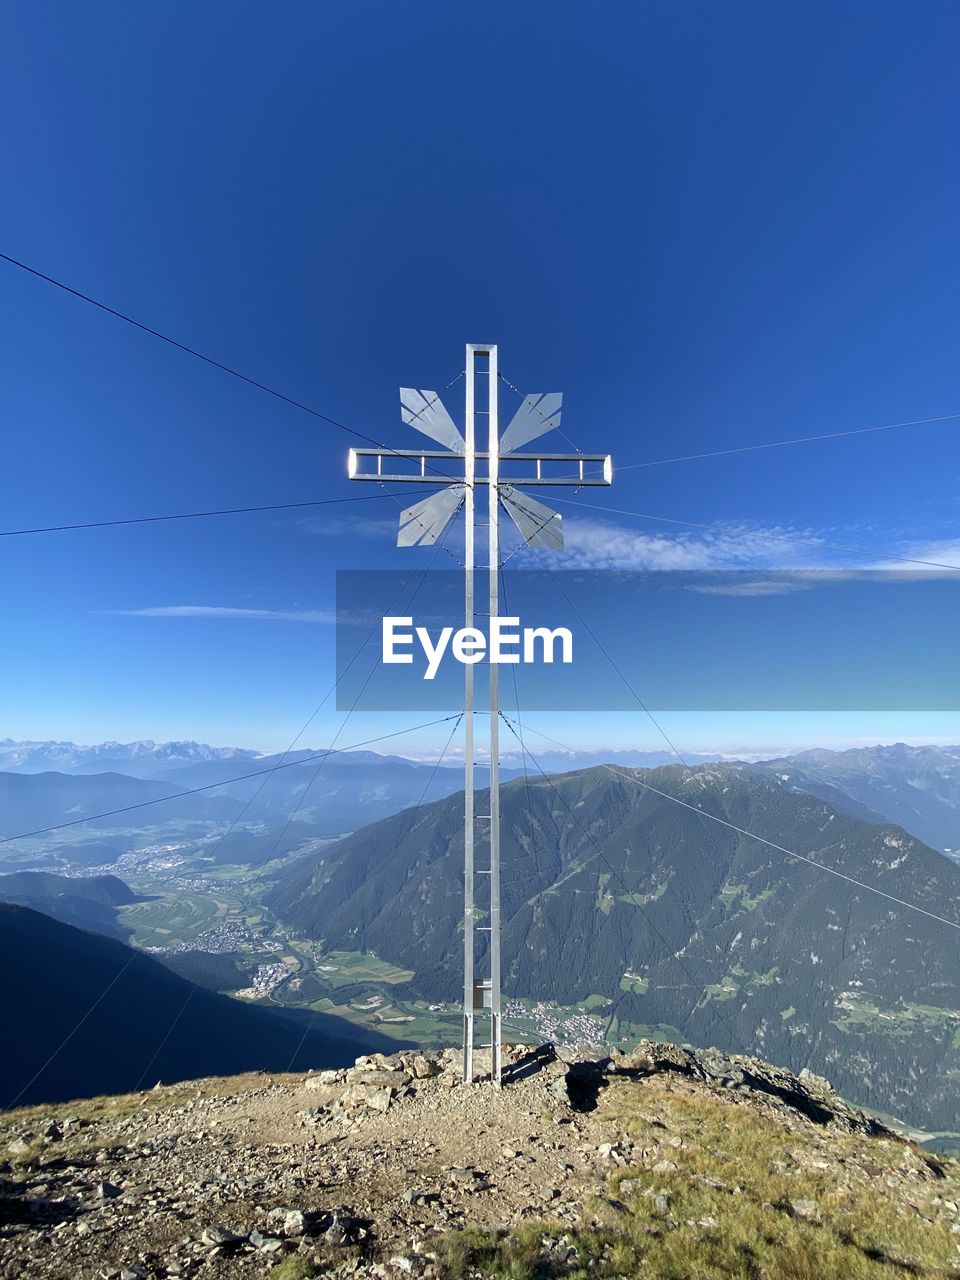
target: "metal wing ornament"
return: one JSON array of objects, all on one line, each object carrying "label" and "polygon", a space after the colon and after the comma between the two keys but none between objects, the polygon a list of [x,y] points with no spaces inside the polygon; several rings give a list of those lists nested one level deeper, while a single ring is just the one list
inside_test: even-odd
[{"label": "metal wing ornament", "polygon": [[404,422],[418,430],[456,454],[464,455],[467,444],[435,391],[400,388],[401,415]]},{"label": "metal wing ornament", "polygon": [[[462,504],[465,485],[455,484],[402,510],[397,546],[430,545],[436,543]],[[526,495],[511,484],[500,483],[499,499],[527,545],[557,550],[564,546],[561,514]],[[401,415],[404,422],[445,447],[453,455],[464,456],[467,444],[435,391],[400,388]],[[526,444],[559,426],[561,416],[562,392],[527,394],[500,440],[500,458],[504,459]]]},{"label": "metal wing ornament", "polygon": [[402,510],[397,540],[398,547],[435,544],[462,504],[465,491],[465,485],[453,485]]},{"label": "metal wing ornament", "polygon": [[[401,512],[397,543],[401,547],[436,544],[462,504],[465,490],[464,484],[454,484],[412,505]],[[442,445],[454,455],[462,457],[466,451],[466,442],[435,391],[400,388],[401,414],[403,421]],[[420,469],[424,474],[425,465]]]},{"label": "metal wing ornament", "polygon": [[[360,448],[350,450],[348,469],[350,479],[435,485],[438,491],[401,510],[397,546],[428,546],[437,543],[464,502],[470,478],[475,486],[487,485],[493,475],[499,501],[528,546],[557,550],[564,546],[562,515],[523,492],[530,486],[558,487],[609,484],[613,475],[609,455],[523,451],[527,446],[560,426],[563,396],[561,392],[533,393],[524,396],[521,404],[501,436],[493,467],[488,453],[476,449],[468,459],[468,443],[435,390],[399,388],[402,422],[422,433],[439,448],[412,449]],[[564,468],[565,474],[556,474],[556,467]]]},{"label": "metal wing ornament", "polygon": [[[562,549],[564,542],[561,514],[519,491],[511,485],[501,483],[499,499],[527,545],[555,550]],[[528,394],[501,438],[500,447],[501,459],[513,453],[520,447],[558,427],[561,419],[562,392]]]}]

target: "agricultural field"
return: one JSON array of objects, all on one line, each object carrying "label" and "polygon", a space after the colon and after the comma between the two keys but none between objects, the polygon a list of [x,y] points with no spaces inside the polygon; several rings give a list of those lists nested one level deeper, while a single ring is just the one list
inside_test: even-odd
[{"label": "agricultural field", "polygon": [[841,1015],[833,1020],[835,1025],[850,1033],[878,1033],[901,1039],[933,1031],[944,1024],[953,1029],[952,1043],[956,1047],[960,1046],[960,1010],[948,1009],[906,1002],[889,1008],[882,1008],[859,993],[845,992],[837,1005]]},{"label": "agricultural field", "polygon": [[136,946],[164,947],[177,943],[187,945],[229,918],[237,911],[227,899],[200,892],[184,890],[172,896],[157,896],[119,909],[121,922],[133,931],[131,941]]}]

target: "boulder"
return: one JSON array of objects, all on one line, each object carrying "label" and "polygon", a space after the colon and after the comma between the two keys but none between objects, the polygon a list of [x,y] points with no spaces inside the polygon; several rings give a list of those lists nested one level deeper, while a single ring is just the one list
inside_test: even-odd
[{"label": "boulder", "polygon": [[211,1248],[238,1247],[246,1238],[216,1224],[211,1224],[202,1231],[201,1242]]},{"label": "boulder", "polygon": [[393,1096],[393,1090],[388,1087],[379,1087],[362,1084],[353,1084],[348,1087],[340,1097],[340,1106],[346,1110],[356,1110],[365,1109],[383,1113],[388,1110],[392,1102]]},{"label": "boulder", "polygon": [[305,1089],[316,1090],[331,1087],[336,1085],[344,1080],[346,1073],[342,1071],[330,1070],[325,1070],[308,1075],[304,1082]]},{"label": "boulder", "polygon": [[409,1083],[411,1078],[409,1073],[401,1069],[368,1068],[362,1069],[354,1068],[347,1073],[346,1080],[349,1085],[356,1085],[382,1087],[398,1089]]},{"label": "boulder", "polygon": [[407,1067],[414,1079],[420,1080],[430,1078],[440,1073],[440,1067],[436,1062],[421,1055],[417,1055],[408,1061]]}]

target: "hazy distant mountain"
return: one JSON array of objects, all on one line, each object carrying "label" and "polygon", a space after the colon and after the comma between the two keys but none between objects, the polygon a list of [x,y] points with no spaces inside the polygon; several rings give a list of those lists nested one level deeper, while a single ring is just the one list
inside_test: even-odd
[{"label": "hazy distant mountain", "polygon": [[[165,782],[137,779],[114,773],[83,776],[46,772],[34,774],[0,773],[0,837],[11,836],[57,824],[71,822],[96,814],[161,799],[180,789]],[[214,793],[201,793],[151,808],[97,820],[94,829],[169,821],[176,817],[212,821],[232,818],[242,807],[235,798]]]},{"label": "hazy distant mountain", "polygon": [[149,740],[129,743],[107,742],[90,746],[81,746],[68,742],[42,741],[15,741],[11,739],[0,739],[0,771],[30,773],[53,771],[68,773],[100,773],[116,771],[135,777],[154,777],[171,767],[207,760],[230,760],[239,761],[259,758],[260,752],[234,747],[217,748],[190,741],[181,741],[158,744]]},{"label": "hazy distant mountain", "polygon": [[769,767],[789,776],[794,784],[817,792],[829,786],[886,819],[896,822],[934,848],[960,854],[960,746],[912,746],[897,744],[839,751],[816,749],[778,760],[764,762]]},{"label": "hazy distant mountain", "polygon": [[[680,763],[677,754],[669,750],[633,750],[629,749],[611,750],[569,751],[544,749],[543,741],[532,735],[527,744],[528,750],[532,748],[540,767],[547,773],[569,772],[608,764],[628,768],[652,768]],[[683,764],[694,765],[730,760],[730,755],[683,753]],[[506,743],[501,759],[512,768],[514,776],[523,772],[524,761],[522,752],[511,750]],[[537,774],[537,768],[528,761],[527,772]]]},{"label": "hazy distant mountain", "polygon": [[[78,829],[78,833],[112,828],[161,827],[183,821],[208,825],[212,833],[241,816],[244,824],[260,824],[259,835],[239,827],[217,852],[220,859],[256,864],[282,839],[279,853],[295,849],[303,839],[338,836],[428,798],[447,795],[463,787],[462,768],[419,763],[365,752],[323,755],[303,751],[286,757],[268,756],[253,761],[217,758],[170,765],[161,779],[134,778],[120,773],[0,773],[0,839],[127,807],[152,803]],[[77,843],[78,861],[86,865],[112,862],[125,848],[104,847],[100,858],[83,843]],[[72,861],[71,851],[58,846],[58,854]],[[178,795],[200,787],[207,788],[196,794]],[[482,784],[487,773],[480,769],[477,781]],[[507,768],[502,775],[507,779],[516,772]]]},{"label": "hazy distant mountain", "polygon": [[155,960],[116,941],[70,927],[27,908],[0,904],[0,1003],[4,1016],[5,1053],[0,1054],[0,1104],[8,1106],[23,1088],[22,1103],[50,1101],[137,1089],[144,1084],[257,1069],[282,1070],[349,1064],[358,1053],[395,1044],[328,1015],[299,1016],[251,1005],[195,987]]},{"label": "hazy distant mountain", "polygon": [[27,906],[62,922],[126,941],[132,932],[118,921],[116,908],[141,900],[119,877],[109,875],[82,877],[70,877],[44,872],[18,872],[0,876],[0,902]]},{"label": "hazy distant mountain", "polygon": [[[223,788],[215,793],[244,799],[256,795],[246,818],[285,821],[292,813],[291,847],[302,832],[321,837],[336,836],[420,802],[429,788],[428,799],[446,795],[463,788],[463,766],[439,766],[367,753],[334,753],[324,758],[315,752],[298,752],[285,757],[269,756],[256,763],[256,770],[269,771],[280,765],[261,789],[264,777],[237,783],[229,781],[238,772],[235,766],[224,762],[205,762],[171,771],[165,780],[173,787],[218,784]],[[477,781],[486,782],[486,770],[482,770]],[[504,776],[512,777],[515,771],[507,769]]]},{"label": "hazy distant mountain", "polygon": [[[960,955],[953,930],[703,817],[697,808],[960,924],[960,868],[893,825],[871,825],[782,780],[771,770],[737,763],[687,769],[677,766],[633,773],[664,796],[602,768],[508,784],[502,791],[504,989],[506,993],[573,1004],[598,995],[610,999],[611,1026],[670,1024],[693,1042],[753,1049],[787,1065],[822,1071],[864,1103],[948,1128],[955,1126],[960,1062]],[[333,948],[366,949],[415,972],[414,988],[432,999],[457,999],[460,981],[463,832],[459,795],[377,822],[293,867],[271,898],[276,913]]]}]

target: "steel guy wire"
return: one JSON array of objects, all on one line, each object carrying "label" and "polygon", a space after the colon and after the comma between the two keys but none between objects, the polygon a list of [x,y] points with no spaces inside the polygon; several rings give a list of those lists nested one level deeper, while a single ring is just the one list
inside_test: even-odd
[{"label": "steel guy wire", "polygon": [[[183,790],[163,796],[57,824],[0,838],[0,845],[95,821],[208,791],[289,768],[313,762],[325,753],[321,751],[295,761],[289,761],[269,769],[253,771],[242,775]],[[414,727],[396,731],[340,749],[337,754],[450,721],[454,716],[444,716]]]},{"label": "steel guy wire", "polygon": [[[23,1096],[57,1057],[138,958],[144,958],[145,954],[140,948],[130,948],[130,955],[100,994],[53,1051],[22,1087],[13,1099],[4,1109],[12,1110]],[[248,774],[240,778],[223,781],[188,790],[156,801],[151,801],[114,811],[110,814],[91,815],[86,818],[44,829],[46,831],[61,829],[65,826],[71,826],[139,808],[162,801],[213,789],[233,781],[240,781],[259,774]],[[456,716],[449,716],[386,734],[340,749],[344,752],[430,727],[453,720]],[[5,838],[0,844],[26,837],[21,835]],[[159,924],[154,927],[149,936],[153,936],[159,929]],[[38,831],[26,834],[42,834]],[[303,761],[291,762],[297,765]]]},{"label": "steel guy wire", "polygon": [[[209,365],[281,401],[391,454],[398,453],[377,440],[254,378],[144,323],[121,311],[10,255],[0,252],[1,260],[120,320]],[[437,470],[431,465],[429,470]]]},{"label": "steel guy wire", "polygon": [[[607,769],[633,783],[676,804],[799,861],[806,863],[835,877],[896,904],[960,931],[960,924],[886,892],[797,852],[780,845],[744,828],[642,781],[630,773],[609,764],[599,766]],[[566,751],[573,750],[556,739],[528,724],[527,729]]]},{"label": "steel guy wire", "polygon": [[396,498],[418,492],[414,490],[396,492],[385,489],[382,493],[359,495],[348,497],[201,511],[82,522],[70,524],[6,530],[0,530],[0,537],[10,537],[120,526],[167,522],[233,515],[310,508],[381,499],[386,496]]},{"label": "steel guy wire", "polygon": [[882,432],[903,428],[943,423],[960,419],[960,412],[945,415],[905,421],[803,437],[797,437],[774,441],[710,451],[689,455],[653,460],[618,466],[618,471],[667,465],[677,463],[790,446]]},{"label": "steel guy wire", "polygon": [[[911,557],[824,542],[815,535],[808,536],[787,534],[769,530],[752,530],[741,527],[695,522],[606,506],[578,500],[555,498],[555,501],[582,508],[686,527],[695,528],[742,538],[791,542],[814,545],[826,550],[838,551],[885,561],[891,561],[960,572],[960,564],[949,564],[915,557]],[[804,573],[812,571],[802,569],[788,570],[782,572]]]},{"label": "steel guy wire", "polygon": [[[681,969],[686,977],[701,993],[705,992],[708,984],[698,983],[678,954],[672,950],[669,942],[653,922],[640,904],[635,901],[636,894],[629,890],[613,863],[607,858],[595,837],[584,826],[565,800],[553,782],[543,770],[535,756],[531,754],[531,760],[543,778],[554,791],[575,824],[593,845],[597,855],[601,859],[650,930],[658,939],[665,949],[666,957],[674,960]],[[737,1030],[717,1008],[711,1011],[725,1027],[744,1053],[749,1053]],[[509,718],[501,712],[502,717],[517,737]]]},{"label": "steel guy wire", "polygon": [[[276,839],[270,852],[264,861],[266,865],[275,857],[280,844],[319,776],[340,735],[345,729],[379,666],[376,658],[339,727],[327,752],[321,759],[309,782],[301,793],[294,808]],[[410,573],[387,607],[388,611],[406,590],[416,573],[420,573],[420,580],[405,607],[410,608],[428,576],[450,526],[435,546],[427,564]],[[363,651],[377,630],[376,624],[367,635],[347,667],[339,675],[330,692],[336,688]]]},{"label": "steel guy wire", "polygon": [[[460,713],[456,720],[431,772],[415,808],[419,808],[422,804],[429,788],[433,781],[454,736],[463,718],[464,713]],[[315,1022],[319,1010],[313,1009],[300,1041],[290,1059],[286,1068],[288,1072],[292,1069],[293,1064]]]},{"label": "steel guy wire", "polygon": [[558,582],[556,576],[548,570],[548,575],[559,593],[570,607],[627,689],[676,757],[685,768],[691,768],[688,763],[648,706],[641,698],[620,667],[583,615]]},{"label": "steel guy wire", "polygon": [[[374,624],[368,632],[346,666],[338,673],[335,680],[289,745],[278,758],[273,768],[264,778],[256,790],[248,799],[225,833],[220,838],[209,856],[214,856],[229,837],[280,767],[348,673],[378,630],[378,625]],[[426,574],[431,568],[436,557],[435,549],[427,563],[416,567],[408,574],[387,606],[388,612],[400,598],[418,573]],[[271,859],[266,858],[259,865],[263,865]],[[339,733],[346,724],[346,719],[341,726]]]}]

